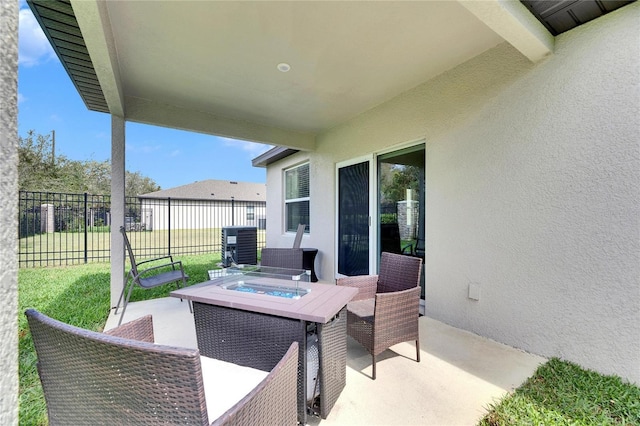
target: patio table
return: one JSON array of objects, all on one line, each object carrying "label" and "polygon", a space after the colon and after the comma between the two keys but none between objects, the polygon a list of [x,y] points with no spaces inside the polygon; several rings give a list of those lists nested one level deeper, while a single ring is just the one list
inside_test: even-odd
[{"label": "patio table", "polygon": [[[304,425],[308,413],[326,418],[346,383],[346,305],[356,295],[357,289],[303,281],[310,276],[303,271],[294,272],[286,269],[255,267],[248,268],[229,269],[215,279],[171,292],[171,296],[192,301],[198,347],[202,355],[259,369],[266,370],[282,357],[293,340],[299,342],[298,403],[298,419]],[[318,378],[314,393],[310,396],[307,384],[309,369],[307,346],[309,336],[317,337]],[[292,281],[292,277],[298,277],[299,281]]]}]

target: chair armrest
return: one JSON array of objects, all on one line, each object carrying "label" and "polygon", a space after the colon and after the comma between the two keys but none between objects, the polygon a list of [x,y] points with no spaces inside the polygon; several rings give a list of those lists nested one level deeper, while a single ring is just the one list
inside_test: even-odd
[{"label": "chair armrest", "polygon": [[170,263],[166,265],[169,265],[173,263],[173,256],[171,255],[168,255],[164,256],[156,258],[144,260],[136,263],[137,266],[139,266],[146,263],[154,262],[165,259],[170,259]]},{"label": "chair armrest", "polygon": [[[182,273],[182,275],[184,275],[184,271],[183,266],[181,261],[176,261],[174,262],[169,263],[153,266],[139,271],[138,275],[132,278],[136,279],[144,275],[145,273],[160,269],[163,269],[168,267],[172,267],[173,270],[176,270],[176,264]],[[140,265],[139,263],[138,266]]]},{"label": "chair armrest", "polygon": [[378,275],[361,275],[357,276],[338,278],[335,285],[353,287],[358,289],[358,294],[351,300],[354,301],[374,298],[376,294],[378,278]]},{"label": "chair armrest", "polygon": [[297,388],[299,351],[298,342],[293,342],[284,356],[261,383],[236,404],[212,423],[210,425],[231,425],[254,424],[290,424],[295,425],[297,421]]},{"label": "chair armrest", "polygon": [[105,334],[117,337],[152,343],[154,343],[154,337],[152,317],[151,315],[147,315],[140,318],[126,323],[104,332]]},{"label": "chair armrest", "polygon": [[384,329],[391,329],[407,321],[415,321],[419,315],[419,306],[421,287],[414,287],[409,289],[395,292],[379,293],[375,295],[375,311],[374,315],[375,321],[376,333],[380,332]]}]

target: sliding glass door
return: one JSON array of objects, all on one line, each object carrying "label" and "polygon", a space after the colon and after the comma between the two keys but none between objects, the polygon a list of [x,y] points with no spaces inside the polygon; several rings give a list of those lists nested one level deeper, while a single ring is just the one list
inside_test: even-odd
[{"label": "sliding glass door", "polygon": [[[384,251],[418,257],[424,261],[425,255],[425,201],[424,197],[425,183],[425,150],[424,143],[416,146],[379,155],[377,159],[377,219],[376,224],[378,228],[377,255]],[[424,270],[422,280],[422,295],[424,298]]]},{"label": "sliding glass door", "polygon": [[[425,144],[419,144],[407,148],[365,157],[338,164],[336,169],[337,197],[336,203],[337,207],[336,268],[338,276],[347,276],[373,274],[377,274],[380,253],[384,251],[425,258]],[[424,274],[422,284],[424,297]]]}]

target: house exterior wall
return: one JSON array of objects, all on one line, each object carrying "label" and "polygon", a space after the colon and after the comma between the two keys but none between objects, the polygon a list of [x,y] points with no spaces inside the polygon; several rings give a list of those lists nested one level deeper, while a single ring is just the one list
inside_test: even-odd
[{"label": "house exterior wall", "polygon": [[[233,223],[239,226],[259,226],[265,209],[265,201],[250,202],[236,201],[232,210],[231,201],[223,201],[219,202],[191,200],[172,201],[171,210],[171,229],[201,229],[220,228],[224,226],[229,226]],[[149,199],[141,199],[141,205],[142,221],[145,225],[145,230],[168,230],[169,218],[169,209],[167,200]],[[247,206],[254,206],[254,220],[247,219]]]},{"label": "house exterior wall", "polygon": [[[505,43],[319,136],[316,152],[299,152],[267,168],[268,215],[267,245],[286,245],[289,236],[271,225],[282,222],[282,169],[309,159],[311,174],[310,235],[303,246],[320,248],[318,269],[321,281],[334,281],[335,200],[335,163],[412,141],[424,140],[426,144],[426,314],[438,320],[543,356],[557,356],[607,374],[616,374],[640,384],[640,145],[640,44],[638,40],[640,4],[636,3],[556,37],[556,53],[534,65]],[[469,284],[480,287],[479,301],[468,299]]]}]

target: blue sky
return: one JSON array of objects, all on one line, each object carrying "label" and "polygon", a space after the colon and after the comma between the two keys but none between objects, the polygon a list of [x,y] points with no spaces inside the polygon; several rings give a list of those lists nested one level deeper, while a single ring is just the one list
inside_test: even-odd
[{"label": "blue sky", "polygon": [[[49,134],[55,129],[56,141],[56,155],[63,155],[74,160],[91,160],[102,161],[110,159],[110,115],[88,110],[49,44],[26,3],[21,2],[19,21],[18,134],[24,137],[30,129],[40,134]],[[208,179],[215,179],[252,182],[266,182],[266,172],[264,168],[256,168],[251,165],[251,160],[268,149],[267,145],[128,122],[126,126],[126,169],[151,178],[164,189]]]}]

